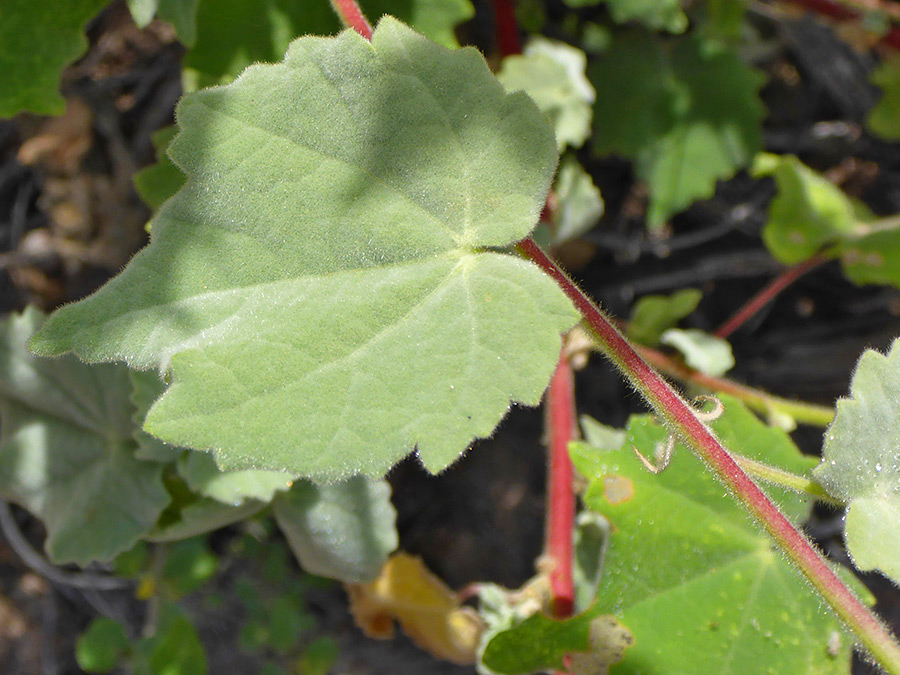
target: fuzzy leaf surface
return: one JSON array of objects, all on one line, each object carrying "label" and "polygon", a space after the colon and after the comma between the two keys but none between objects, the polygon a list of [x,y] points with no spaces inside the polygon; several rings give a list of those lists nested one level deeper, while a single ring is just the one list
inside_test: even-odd
[{"label": "fuzzy leaf surface", "polygon": [[[678,445],[667,469],[654,476],[636,459],[633,446],[650,458],[668,433],[646,416],[634,416],[628,424],[628,439],[618,451],[598,451],[585,444],[573,444],[571,450],[575,466],[590,482],[584,503],[609,519],[612,533],[605,557],[603,579],[598,596],[598,611],[613,612],[633,632],[635,643],[611,673],[674,672],[686,675],[706,673],[745,673],[750,662],[754,672],[803,673],[847,673],[852,643],[844,636],[835,655],[833,634],[841,630],[838,620],[824,613],[816,596],[771,545],[768,539],[690,451]],[[802,456],[783,431],[766,427],[734,399],[722,396],[725,411],[711,426],[728,447],[739,447],[743,455],[798,473],[808,470],[815,460]],[[794,522],[804,518],[810,506],[800,495],[764,486]]]},{"label": "fuzzy leaf surface", "polygon": [[234,506],[239,506],[249,499],[265,503],[270,502],[276,494],[290,489],[294,479],[293,475],[277,471],[252,469],[233,471],[222,471],[217,467],[213,458],[209,454],[200,452],[189,452],[177,462],[178,471],[193,491],[205,497],[210,497],[220,502]]},{"label": "fuzzy leaf surface", "polygon": [[79,57],[86,49],[88,43],[83,31],[86,23],[108,4],[108,0],[67,0],[59,2],[41,2],[33,0],[4,0],[0,6],[0,117],[10,117],[21,111],[28,111],[40,114],[61,114],[64,110],[64,100],[59,92],[60,76],[64,67]]},{"label": "fuzzy leaf surface", "polygon": [[120,275],[92,297],[58,311],[31,343],[40,354],[75,352],[87,361],[126,360],[134,369],[172,369],[172,385],[150,411],[144,428],[171,444],[213,451],[222,469],[271,469],[331,480],[359,472],[378,477],[414,448],[428,470],[439,471],[455,460],[475,438],[489,435],[513,401],[536,405],[553,370],[562,332],[576,322],[577,314],[555,284],[530,263],[496,251],[526,236],[537,220],[556,161],[554,136],[538,109],[522,94],[506,95],[476,50],[447,51],[388,17],[379,24],[372,45],[348,30],[335,38],[301,38],[293,44],[283,64],[252,67],[234,84],[186,96],[178,110],[183,130],[170,149],[171,158],[191,177],[183,190],[166,203],[152,223],[151,242]]},{"label": "fuzzy leaf surface", "polygon": [[298,481],[289,492],[278,494],[273,503],[274,516],[301,566],[308,572],[350,583],[364,583],[374,579],[398,544],[398,536],[395,527],[396,514],[390,500],[390,487],[386,480],[371,480],[359,475],[340,483],[318,486],[308,481]]},{"label": "fuzzy leaf surface", "polygon": [[815,476],[830,493],[848,504],[845,527],[845,537],[848,549],[857,567],[863,570],[879,569],[896,583],[900,583],[900,539],[896,526],[900,519],[900,340],[896,340],[887,356],[868,349],[859,362],[851,384],[851,397],[837,402],[835,418],[826,434],[822,463],[815,470]]},{"label": "fuzzy leaf surface", "polygon": [[588,71],[597,92],[594,114],[595,149],[600,153],[617,153],[636,161],[637,174],[646,182],[650,193],[647,217],[650,228],[660,226],[672,215],[686,208],[695,200],[712,196],[718,180],[730,178],[739,169],[747,166],[761,146],[760,126],[764,111],[757,94],[763,77],[748,67],[736,52],[714,41],[693,36],[676,40],[671,48],[647,33],[628,33],[617,39]]},{"label": "fuzzy leaf surface", "polygon": [[28,339],[44,320],[42,313],[29,308],[24,314],[9,318],[0,325],[0,415],[3,435],[0,450],[0,496],[24,506],[42,520],[48,532],[45,548],[54,563],[73,562],[84,565],[96,560],[108,560],[128,549],[151,528],[170,499],[162,483],[162,466],[135,458],[129,372],[123,366],[105,365],[92,369],[71,356],[55,360],[36,359],[25,347]]}]

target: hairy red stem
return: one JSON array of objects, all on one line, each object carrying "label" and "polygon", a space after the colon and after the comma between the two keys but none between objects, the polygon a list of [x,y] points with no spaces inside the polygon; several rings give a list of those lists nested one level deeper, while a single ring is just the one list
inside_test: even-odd
[{"label": "hairy red stem", "polygon": [[358,4],[355,0],[330,0],[332,7],[346,26],[353,29],[364,38],[370,42],[372,38],[373,30]]},{"label": "hairy red stem", "polygon": [[521,45],[518,32],[518,28],[513,0],[494,0],[495,28],[498,48],[501,56],[506,56],[521,53]]},{"label": "hairy red stem", "polygon": [[573,551],[573,537],[575,514],[575,498],[573,488],[573,468],[568,449],[569,442],[577,437],[573,371],[564,347],[547,393],[545,415],[545,426],[549,448],[548,461],[548,482],[545,554],[550,566],[551,613],[554,618],[566,618],[574,612]]},{"label": "hairy red stem", "polygon": [[[833,0],[788,0],[792,3],[806,8],[819,14],[841,22],[861,19],[861,14]],[[894,49],[900,50],[900,28],[892,24],[881,39],[881,43]]]},{"label": "hairy red stem", "polygon": [[788,268],[781,273],[748,301],[730,318],[715,331],[714,335],[723,339],[729,336],[759,312],[785,289],[802,276],[829,260],[826,256],[819,254]]},{"label": "hairy red stem", "polygon": [[791,562],[801,571],[837,614],[854,632],[871,654],[888,672],[900,675],[900,646],[882,623],[834,573],[820,554],[755,484],[732,458],[720,442],[685,401],[637,353],[619,332],[608,317],[591,301],[532,239],[518,241],[517,248],[557,282],[579,311],[604,353],[642,395],[668,427],[673,432],[704,461],[777,543]]}]

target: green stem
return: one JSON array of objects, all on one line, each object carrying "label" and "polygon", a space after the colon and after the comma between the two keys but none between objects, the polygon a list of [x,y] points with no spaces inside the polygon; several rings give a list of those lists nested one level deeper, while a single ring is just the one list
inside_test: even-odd
[{"label": "green stem", "polygon": [[660,371],[679,380],[698,386],[709,391],[729,394],[740,400],[750,408],[762,414],[768,414],[774,411],[786,414],[798,422],[814,426],[827,427],[834,418],[834,408],[782,398],[761,390],[738,383],[728,379],[709,376],[692,369],[662,353],[649,347],[637,346],[635,348],[644,359]]},{"label": "green stem", "polygon": [[810,479],[732,452],[731,456],[740,467],[749,475],[797,492],[807,494],[818,500],[834,506],[843,508],[847,505],[828,494],[821,485]]},{"label": "green stem", "polygon": [[519,241],[516,248],[555,280],[581,313],[586,324],[594,334],[603,352],[642,395],[670,430],[698,455],[763,527],[837,614],[855,634],[871,655],[889,674],[900,675],[900,646],[884,625],[835,574],[821,555],[752,481],[688,404],[637,353],[615,327],[609,317],[594,304],[532,239]]}]

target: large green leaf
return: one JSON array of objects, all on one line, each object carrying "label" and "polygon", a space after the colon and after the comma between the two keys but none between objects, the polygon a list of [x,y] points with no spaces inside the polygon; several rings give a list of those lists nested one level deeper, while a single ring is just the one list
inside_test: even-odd
[{"label": "large green leaf", "polygon": [[[635,644],[611,673],[668,672],[684,675],[713,673],[746,673],[750,663],[754,673],[848,673],[851,642],[841,637],[839,620],[823,612],[819,599],[775,549],[767,538],[693,454],[678,445],[667,469],[653,475],[635,458],[634,447],[651,458],[668,433],[646,416],[636,416],[629,423],[627,440],[618,451],[599,451],[586,444],[572,444],[574,465],[591,481],[584,498],[586,506],[600,512],[610,521],[612,534],[606,553],[597,609],[617,614],[634,634]],[[724,414],[712,424],[716,433],[729,447],[739,447],[743,454],[800,474],[815,462],[802,456],[783,431],[766,427],[735,400],[723,396]],[[766,488],[795,523],[805,515],[810,507],[801,496],[778,489]]]},{"label": "large green leaf", "polygon": [[594,114],[595,148],[602,153],[618,153],[635,160],[639,176],[647,182],[650,194],[647,220],[651,227],[659,226],[671,215],[682,210],[698,199],[713,196],[717,180],[728,178],[748,164],[761,145],[760,125],[764,110],[756,94],[763,81],[762,75],[748,68],[735,51],[716,42],[694,36],[678,39],[671,48],[650,34],[626,33],[619,37],[588,71],[597,92]]},{"label": "large green leaf", "polygon": [[58,91],[61,72],[65,66],[80,56],[88,45],[83,32],[85,24],[107,4],[109,0],[4,0],[0,6],[0,117],[9,117],[23,110],[41,114],[61,114],[64,110],[64,100]]},{"label": "large green leaf", "polygon": [[838,400],[835,418],[826,434],[822,463],[815,470],[815,474],[830,493],[848,503],[845,530],[847,547],[857,567],[864,570],[878,569],[900,583],[900,458],[900,340],[896,340],[887,356],[868,350],[861,357],[851,385],[851,398]]},{"label": "large green leaf", "polygon": [[301,566],[308,572],[350,583],[365,583],[374,579],[398,544],[398,536],[395,527],[396,515],[390,500],[390,487],[386,480],[371,480],[358,475],[340,483],[319,486],[307,481],[298,481],[289,492],[277,495],[273,503],[274,516]]},{"label": "large green leaf", "polygon": [[33,357],[26,348],[26,341],[45,319],[38,311],[29,308],[23,315],[7,319],[0,326],[0,415],[3,433],[0,448],[0,496],[23,505],[43,520],[48,532],[46,550],[54,562],[74,562],[83,565],[95,560],[108,560],[130,547],[153,526],[169,499],[162,483],[162,465],[136,460],[130,400],[131,386],[128,370],[121,366],[88,367],[72,357],[50,361]]},{"label": "large green leaf", "polygon": [[[230,81],[246,67],[257,62],[275,62],[280,60],[291,41],[300,35],[329,35],[339,32],[341,25],[328,0],[202,0],[197,18],[197,42],[184,59],[185,67],[198,74],[199,84],[206,85]],[[455,25],[471,17],[474,12],[469,0],[364,0],[361,5],[368,18],[374,23],[386,13],[406,22],[432,39],[448,47],[458,46],[453,31]]]},{"label": "large green leaf", "polygon": [[475,50],[448,51],[388,17],[378,26],[372,45],[348,30],[336,38],[301,38],[292,45],[284,64],[250,68],[236,83],[185,97],[177,112],[183,129],[169,153],[191,178],[183,190],[165,204],[154,221],[151,242],[118,277],[91,298],[58,311],[31,343],[36,352],[50,355],[72,350],[88,361],[124,360],[138,369],[172,369],[172,385],[150,411],[144,428],[172,444],[213,451],[222,468],[265,468],[330,479],[361,472],[377,477],[414,448],[427,468],[437,472],[453,462],[474,438],[489,435],[513,401],[536,405],[555,365],[561,333],[578,317],[559,289],[533,265],[491,249],[506,246],[529,234],[543,203],[556,159],[554,136],[537,108],[522,94],[506,95]]}]

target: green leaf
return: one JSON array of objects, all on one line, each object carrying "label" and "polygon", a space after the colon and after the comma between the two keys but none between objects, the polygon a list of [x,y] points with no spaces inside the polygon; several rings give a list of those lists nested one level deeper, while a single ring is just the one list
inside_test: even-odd
[{"label": "green leaf", "polygon": [[107,4],[109,0],[67,0],[56,2],[41,2],[34,0],[3,0],[0,6],[0,117],[10,117],[22,111],[44,114],[58,115],[64,111],[64,99],[58,92],[61,73],[64,67],[82,55],[88,46],[87,40],[83,33],[85,25]]},{"label": "green leaf", "polygon": [[573,239],[592,229],[603,215],[604,205],[600,192],[593,182],[592,178],[582,167],[576,158],[567,155],[563,158],[557,175],[554,192],[557,201],[556,206],[552,211],[554,229],[553,234],[553,243],[559,243]]},{"label": "green leaf", "polygon": [[[852,641],[840,639],[840,622],[824,612],[816,595],[774,549],[768,537],[761,531],[692,453],[678,445],[667,469],[654,476],[636,459],[633,447],[651,457],[657,445],[665,442],[667,432],[646,415],[631,418],[626,442],[619,451],[598,451],[585,444],[573,444],[571,451],[575,465],[591,482],[584,499],[587,506],[600,512],[610,521],[612,532],[606,555],[596,611],[611,611],[629,627],[636,641],[614,673],[676,672],[682,675],[714,673],[745,673],[752,662],[754,672],[837,674],[848,672]],[[740,448],[742,454],[798,473],[806,471],[815,460],[802,456],[783,431],[765,426],[734,399],[723,396],[724,412],[711,426],[727,446]],[[766,491],[780,503],[789,517],[796,522],[808,514],[809,505],[805,497],[767,486]]]},{"label": "green leaf", "polygon": [[673,33],[681,33],[685,31],[688,25],[688,20],[681,8],[681,0],[601,0],[608,6],[611,18],[618,23],[636,22],[652,30],[663,30]]},{"label": "green leaf", "polygon": [[651,347],[658,345],[662,334],[694,311],[702,298],[702,292],[696,289],[684,289],[668,296],[658,295],[650,295],[642,297],[634,306],[627,327],[627,335],[632,340]]},{"label": "green leaf", "polygon": [[[270,0],[208,0],[200,4],[197,19],[197,42],[184,59],[185,67],[197,73],[199,86],[230,82],[246,67],[257,62],[271,63],[281,60],[290,42],[300,35],[327,35],[337,33],[341,26],[329,2],[322,1]],[[458,46],[453,30],[455,25],[472,17],[474,13],[470,0],[368,0],[361,3],[364,13],[375,24],[382,15],[389,14],[408,23],[432,39],[448,47]]]},{"label": "green leaf", "polygon": [[178,520],[161,525],[145,536],[148,541],[159,542],[177,541],[213,531],[251,517],[263,509],[266,503],[248,500],[239,506],[226,505],[219,501],[211,498],[201,498],[185,506],[178,511]]},{"label": "green leaf", "polygon": [[121,623],[110,618],[102,617],[92,621],[85,632],[79,636],[75,649],[75,656],[79,666],[83,670],[90,673],[105,673],[111,671],[119,665],[130,646],[130,641]]},{"label": "green leaf", "polygon": [[[624,652],[633,642],[630,632],[610,616],[600,617],[596,607],[580,615],[563,621],[552,619],[540,613],[533,615],[520,624],[493,637],[485,648],[482,657],[483,664],[494,672],[506,675],[517,675],[553,669],[561,670],[566,656],[570,654],[575,658],[602,659],[602,663],[593,663],[590,669],[573,669],[572,673],[601,673],[612,664],[620,661]],[[572,653],[591,652],[590,656]]]},{"label": "green leaf", "polygon": [[252,67],[234,84],[184,97],[177,113],[183,129],[169,153],[191,177],[183,190],[165,204],[154,221],[151,242],[120,275],[88,300],[61,308],[31,342],[32,349],[47,356],[73,350],[86,361],[126,360],[134,369],[172,369],[171,386],[148,414],[145,429],[172,444],[213,451],[220,467],[282,470],[319,479],[335,479],[359,472],[378,477],[413,449],[432,473],[452,463],[475,438],[489,435],[513,401],[536,405],[556,363],[562,333],[578,316],[557,286],[530,263],[496,251],[526,236],[537,220],[555,164],[555,141],[539,110],[523,95],[505,95],[476,50],[447,51],[388,17],[379,25],[371,45],[350,30],[335,38],[301,38],[292,45],[284,64]]},{"label": "green leaf", "polygon": [[882,62],[871,74],[870,81],[882,90],[882,95],[878,102],[870,112],[866,122],[867,127],[871,132],[889,140],[900,140],[900,57],[892,55]]},{"label": "green leaf", "polygon": [[215,574],[218,568],[218,557],[208,547],[204,538],[194,537],[183,541],[177,542],[167,550],[161,576],[171,591],[178,597],[194,592],[208,582]]},{"label": "green leaf", "polygon": [[529,42],[523,54],[506,57],[497,76],[508,92],[525,91],[549,118],[554,127],[560,152],[567,146],[580,147],[590,134],[591,106],[595,98],[595,91],[584,75],[586,56],[584,52],[563,43],[538,38]]},{"label": "green leaf", "polygon": [[839,252],[843,273],[848,279],[857,284],[888,284],[900,288],[900,229],[895,225],[883,229],[879,228],[879,223],[876,221],[868,224],[864,223],[858,225],[859,230],[864,233],[857,237],[849,238],[838,245],[835,249]]},{"label": "green leaf", "polygon": [[386,480],[374,481],[358,475],[343,482],[319,486],[307,481],[298,481],[289,492],[277,495],[273,502],[273,510],[276,520],[301,566],[310,573],[351,583],[365,583],[375,578],[398,543],[395,521],[396,514],[390,502],[390,488]]},{"label": "green leaf", "polygon": [[579,420],[586,442],[599,449],[607,450],[614,450],[620,448],[625,440],[625,434],[624,430],[611,427],[601,423],[586,415],[582,415]]},{"label": "green leaf", "polygon": [[638,175],[647,182],[649,190],[648,225],[658,228],[671,215],[682,210],[698,199],[713,196],[717,180],[729,178],[748,164],[761,145],[760,125],[764,111],[757,94],[763,80],[762,76],[745,65],[737,52],[714,41],[691,36],[675,40],[671,48],[652,36],[642,33],[627,33],[618,37],[589,70],[589,76],[597,91],[594,118],[595,149],[601,154],[616,153],[635,160]]},{"label": "green leaf", "polygon": [[852,202],[841,190],[823,176],[803,164],[795,156],[761,153],[754,161],[752,172],[754,176],[773,176],[779,192],[770,204],[768,221],[763,231],[763,240],[774,257],[786,264],[794,264],[807,259],[819,251],[823,246],[855,233],[857,220]]},{"label": "green leaf", "polygon": [[157,163],[144,168],[134,174],[133,180],[138,194],[144,202],[154,210],[158,209],[168,199],[177,193],[184,184],[186,179],[184,175],[168,156],[166,149],[177,133],[177,127],[171,126],[159,130],[152,135],[153,143],[156,150]]},{"label": "green leaf", "polygon": [[835,418],[826,434],[822,462],[815,470],[815,475],[829,493],[848,504],[845,528],[845,537],[848,549],[857,567],[863,570],[879,569],[896,583],[900,583],[900,539],[896,526],[900,519],[900,377],[900,340],[895,340],[887,356],[868,349],[860,359],[851,384],[851,398],[837,401]]},{"label": "green leaf", "polygon": [[208,675],[207,662],[204,649],[194,626],[186,614],[175,604],[167,604],[162,607],[156,632],[152,637],[141,640],[137,646],[137,652],[133,670],[136,675]]},{"label": "green leaf", "polygon": [[682,354],[688,366],[704,374],[715,377],[721,376],[733,367],[735,363],[730,344],[725,340],[696,329],[687,329],[669,328],[660,337],[660,342],[673,347]]},{"label": "green leaf", "polygon": [[178,471],[191,489],[199,494],[233,506],[239,506],[249,499],[265,503],[269,503],[277,492],[288,490],[296,477],[285,472],[260,470],[223,471],[218,468],[213,458],[209,454],[193,451],[181,458],[178,463]]},{"label": "green leaf", "polygon": [[2,421],[2,444],[0,448],[0,495],[27,508],[43,521],[48,533],[46,549],[53,562],[74,562],[84,565],[96,560],[108,560],[128,549],[153,526],[169,499],[161,480],[162,466],[136,460],[130,402],[131,386],[127,369],[121,366],[89,367],[72,357],[50,361],[33,357],[26,348],[28,338],[45,320],[39,311],[28,308],[23,314],[0,322],[0,417]]}]

